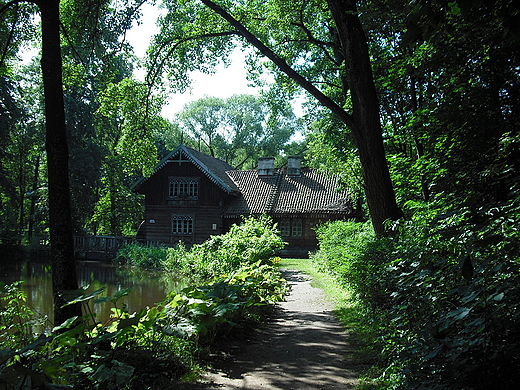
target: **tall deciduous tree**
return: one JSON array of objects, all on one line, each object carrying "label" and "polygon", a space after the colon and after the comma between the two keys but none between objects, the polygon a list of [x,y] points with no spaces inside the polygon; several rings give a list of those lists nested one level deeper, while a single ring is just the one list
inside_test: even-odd
[{"label": "tall deciduous tree", "polygon": [[68,151],[63,92],[61,48],[60,43],[60,0],[41,0],[35,2],[40,9],[42,28],[42,54],[41,65],[43,78],[46,126],[46,143],[49,195],[49,209],[53,279],[54,311],[54,321],[58,324],[75,315],[81,315],[81,308],[79,304],[62,307],[65,302],[63,296],[64,292],[76,290],[78,286],[74,254],[72,231],[69,177]]},{"label": "tall deciduous tree", "polygon": [[[190,9],[191,26],[180,27],[176,17],[183,9],[181,5],[167,2],[170,13],[164,18],[162,38],[156,40],[158,50],[154,52],[153,64],[168,65],[168,58],[178,48],[180,52],[193,54],[195,59],[203,58],[199,53],[223,55],[218,51],[225,47],[225,37],[239,37],[254,47],[290,79],[301,86],[323,106],[330,110],[351,130],[361,160],[365,191],[374,228],[379,233],[385,232],[384,221],[398,219],[402,214],[396,201],[385,156],[379,114],[379,105],[373,79],[365,34],[361,25],[354,0],[339,1],[329,0],[326,8],[319,2],[280,1],[233,3],[225,3],[227,7],[210,0],[199,0],[226,21],[220,24],[202,8],[197,7],[197,1],[184,3],[184,10]],[[212,30],[208,30],[203,24],[204,18],[210,18]],[[193,44],[202,39],[209,39],[205,45]]]},{"label": "tall deciduous tree", "polygon": [[255,166],[258,157],[278,154],[296,130],[297,122],[290,105],[271,107],[266,99],[249,95],[234,95],[226,99],[211,97],[206,97],[187,104],[178,116],[185,130],[196,142],[200,150],[208,151],[211,155],[227,162],[238,169],[247,166]]},{"label": "tall deciduous tree", "polygon": [[132,79],[124,79],[119,82],[109,84],[106,89],[99,94],[98,99],[99,107],[95,114],[95,120],[97,131],[105,149],[104,157],[102,163],[104,174],[102,181],[103,185],[100,189],[100,198],[95,207],[95,213],[92,219],[96,228],[93,230],[108,234],[119,235],[123,234],[130,235],[131,229],[136,230],[135,222],[140,220],[140,204],[135,194],[130,192],[129,187],[136,177],[142,175],[149,176],[155,167],[157,151],[153,137],[154,132],[160,132],[166,127],[166,123],[159,115],[161,103],[157,96],[148,98],[148,87]]},{"label": "tall deciduous tree", "polygon": [[355,0],[328,0],[329,7],[335,22],[341,44],[341,48],[345,57],[346,72],[345,77],[350,89],[352,105],[352,122],[349,126],[354,136],[355,142],[358,147],[368,205],[376,232],[382,233],[382,226],[386,219],[394,220],[399,218],[402,214],[397,206],[384,150],[379,110],[379,103],[374,83],[366,37],[359,19]]}]

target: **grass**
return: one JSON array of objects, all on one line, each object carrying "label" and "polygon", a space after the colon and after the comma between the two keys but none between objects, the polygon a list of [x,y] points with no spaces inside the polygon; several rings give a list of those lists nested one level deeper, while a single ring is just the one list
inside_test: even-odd
[{"label": "grass", "polygon": [[357,390],[380,390],[386,388],[382,385],[372,379],[375,375],[372,371],[377,370],[378,363],[380,356],[378,349],[377,337],[376,332],[369,324],[365,324],[362,320],[362,313],[363,309],[356,300],[352,293],[343,286],[331,275],[321,272],[314,266],[312,261],[308,259],[299,259],[290,258],[286,259],[282,259],[279,264],[280,268],[297,270],[312,277],[311,286],[322,289],[327,297],[334,305],[334,311],[338,319],[343,325],[349,336],[349,343],[353,348],[354,351],[350,357],[353,364],[359,375],[359,383],[356,387]]}]

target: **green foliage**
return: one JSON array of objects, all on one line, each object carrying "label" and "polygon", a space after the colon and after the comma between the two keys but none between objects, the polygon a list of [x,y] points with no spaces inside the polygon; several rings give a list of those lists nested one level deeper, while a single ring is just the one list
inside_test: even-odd
[{"label": "green foliage", "polygon": [[246,265],[229,275],[215,279],[211,284],[200,286],[193,286],[186,288],[180,293],[169,298],[166,307],[168,322],[165,329],[169,333],[186,337],[196,335],[204,338],[206,342],[212,343],[217,334],[226,335],[240,323],[249,322],[256,322],[263,318],[266,309],[276,302],[282,300],[286,292],[286,285],[279,272],[275,267],[258,262],[254,264]]},{"label": "green foliage", "polygon": [[366,311],[365,319],[379,334],[381,354],[379,382],[397,388],[463,389],[512,388],[517,381],[520,363],[516,356],[520,341],[520,335],[517,329],[520,317],[519,258],[520,236],[516,227],[520,219],[520,203],[516,201],[499,205],[480,207],[473,201],[463,207],[447,212],[414,204],[414,213],[411,221],[400,221],[392,225],[393,237],[377,238],[364,226],[347,223],[336,223],[323,227],[319,232],[321,242],[320,251],[313,257],[319,266],[341,279],[359,298]]},{"label": "green foliage", "polygon": [[320,247],[318,251],[310,257],[318,269],[332,275],[337,278],[339,283],[353,292],[361,303],[377,306],[382,305],[386,298],[386,292],[377,276],[383,273],[385,266],[384,259],[375,244],[375,235],[370,222],[362,223],[343,221],[334,221],[321,225],[317,230],[317,236]]},{"label": "green foliage", "polygon": [[[312,133],[308,135],[308,150],[306,154],[306,159],[311,166],[338,175],[343,186],[348,189],[354,199],[363,199],[364,193],[361,165],[357,153],[353,147],[345,147],[334,141],[334,137],[342,138],[345,143],[345,134],[337,134],[337,129],[332,128],[326,129],[317,129]],[[333,123],[328,123],[333,127]]]},{"label": "green foliage", "polygon": [[45,319],[41,321],[32,321],[34,314],[27,304],[27,298],[25,294],[19,287],[20,282],[16,282],[12,284],[6,284],[0,281],[0,338],[3,348],[16,348],[18,345],[29,344],[32,339],[33,326],[42,325]]},{"label": "green foliage", "polygon": [[519,294],[519,235],[515,226],[520,219],[519,205],[514,203],[497,207],[476,208],[468,207],[443,214],[419,213],[414,221],[396,226],[400,240],[387,244],[392,250],[390,267],[387,279],[393,285],[392,304],[387,317],[395,327],[389,338],[393,343],[402,346],[391,353],[402,367],[407,367],[407,380],[411,383],[435,384],[442,383],[456,387],[483,388],[494,387],[511,388],[517,380],[519,362],[515,356],[520,340],[517,324],[520,317]]},{"label": "green foliage", "polygon": [[[81,303],[87,313],[83,318],[74,317],[55,327],[49,335],[36,338],[28,330],[28,320],[32,315],[24,305],[24,298],[14,286],[2,286],[2,300],[8,304],[1,312],[0,336],[5,347],[0,352],[0,384],[6,389],[37,389],[45,383],[51,388],[56,385],[78,388],[107,388],[130,389],[174,388],[176,380],[196,369],[201,346],[207,347],[212,345],[216,335],[225,336],[232,330],[241,329],[246,325],[260,320],[272,304],[283,299],[287,286],[276,268],[259,262],[241,268],[228,276],[223,276],[206,285],[188,287],[178,294],[174,293],[161,304],[135,313],[128,313],[120,300],[131,292],[123,289],[112,296],[102,296],[104,288],[87,294],[83,288],[66,304]],[[104,303],[113,305],[111,318],[104,323],[99,323],[90,308],[91,303]]]},{"label": "green foliage", "polygon": [[203,143],[203,150],[215,157],[221,159],[229,164],[238,168],[256,164],[257,158],[269,155],[277,155],[296,130],[297,122],[290,105],[286,103],[274,106],[269,98],[245,95],[234,95],[226,99],[211,97],[205,97],[196,101],[186,104],[178,116],[183,128],[199,145]]},{"label": "green foliage", "polygon": [[118,250],[117,255],[114,261],[119,264],[148,268],[160,268],[165,263],[168,251],[165,247],[149,246],[144,246],[137,243],[132,243],[124,246]]},{"label": "green foliage", "polygon": [[181,243],[174,248],[169,248],[167,258],[163,265],[165,269],[174,272],[182,272],[191,275],[196,274],[203,278],[209,278],[231,272],[239,268],[243,265],[252,264],[259,262],[268,263],[278,249],[282,249],[284,244],[278,231],[270,218],[266,216],[258,218],[251,217],[245,218],[242,224],[232,226],[228,233],[212,237],[203,243],[192,247],[189,252]]},{"label": "green foliage", "polygon": [[258,218],[251,217],[245,218],[243,223],[239,225],[233,225],[227,234],[213,236],[203,244],[197,244],[188,249],[181,242],[173,248],[145,246],[137,244],[129,244],[120,249],[116,258],[117,263],[139,266],[161,268],[172,273],[185,275],[191,278],[206,280],[235,271],[242,266],[259,262],[263,264],[271,264],[276,250],[283,248],[284,244],[278,231],[270,218],[266,216]]}]

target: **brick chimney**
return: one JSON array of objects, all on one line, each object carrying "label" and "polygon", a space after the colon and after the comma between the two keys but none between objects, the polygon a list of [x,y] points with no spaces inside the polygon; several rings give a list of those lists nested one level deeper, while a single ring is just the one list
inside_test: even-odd
[{"label": "brick chimney", "polygon": [[258,167],[257,172],[258,176],[273,176],[275,172],[274,165],[274,157],[260,157],[262,158],[258,158]]},{"label": "brick chimney", "polygon": [[300,176],[301,174],[301,157],[299,156],[289,156],[288,158],[287,173],[290,176]]}]

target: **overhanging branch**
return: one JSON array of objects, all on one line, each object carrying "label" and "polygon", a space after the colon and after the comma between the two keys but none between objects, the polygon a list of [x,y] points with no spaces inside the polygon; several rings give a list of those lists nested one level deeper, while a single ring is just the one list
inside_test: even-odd
[{"label": "overhanging branch", "polygon": [[236,29],[247,41],[258,49],[262,54],[268,58],[283,72],[302,87],[319,101],[323,105],[328,108],[343,122],[349,127],[353,127],[353,118],[346,111],[318,89],[304,77],[290,67],[284,59],[280,57],[264,44],[255,36],[242,24],[225,10],[211,0],[201,0],[201,2],[221,16]]},{"label": "overhanging branch", "polygon": [[[15,29],[18,22],[18,13],[16,13],[14,22],[13,23],[7,40],[4,49],[0,58],[0,68],[1,68],[5,61],[7,57],[9,49],[10,44],[14,36]],[[4,13],[10,8],[14,6],[16,6],[17,7],[19,3],[26,1],[24,0],[15,0],[10,2],[9,2],[3,6],[0,10],[0,16]]]}]

